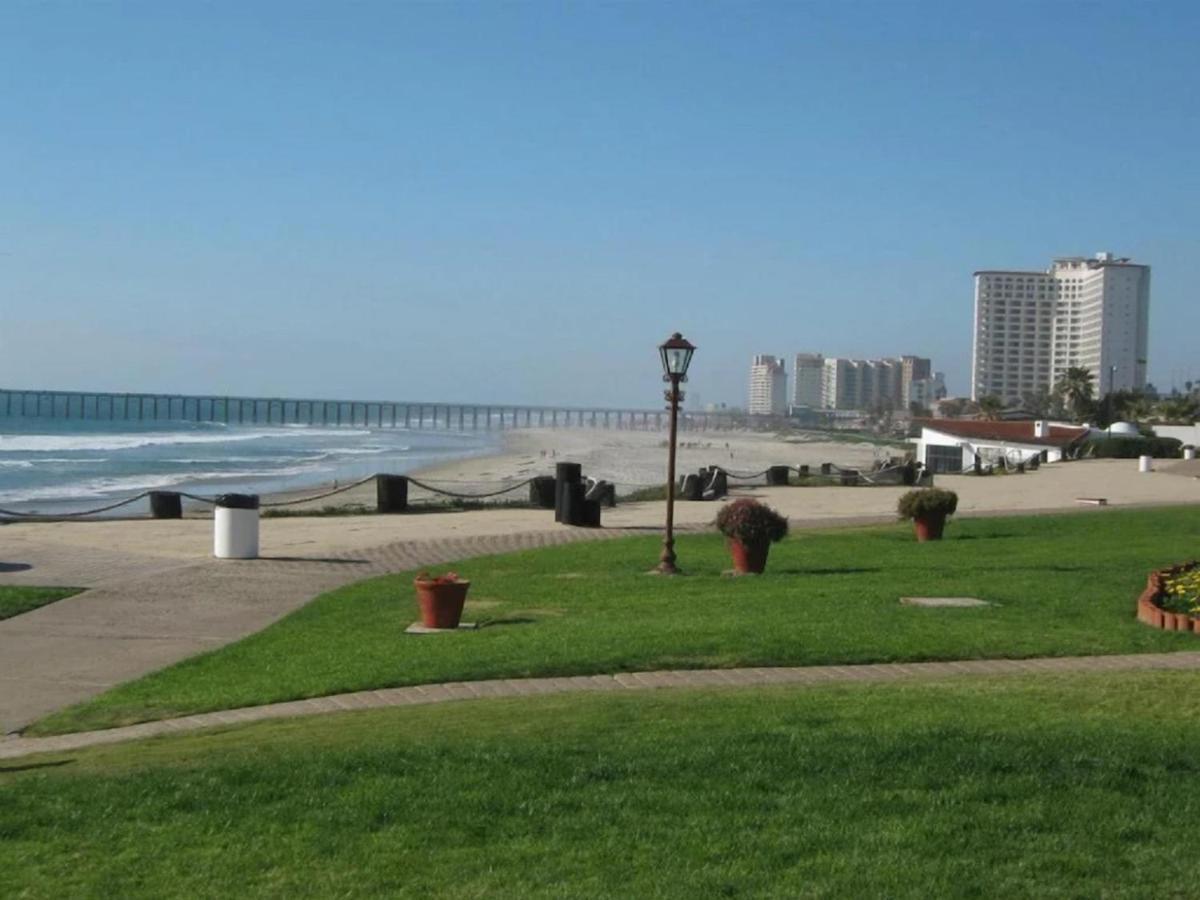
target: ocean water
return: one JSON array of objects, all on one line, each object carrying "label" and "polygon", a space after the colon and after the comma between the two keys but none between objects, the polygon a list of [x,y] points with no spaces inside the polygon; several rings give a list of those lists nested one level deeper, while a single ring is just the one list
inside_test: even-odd
[{"label": "ocean water", "polygon": [[[485,432],[428,431],[398,428],[232,425],[183,421],[116,422],[0,416],[0,508],[23,512],[59,513],[97,507],[151,489],[181,490],[207,496],[228,492],[269,493],[351,481],[381,472],[400,474],[455,458],[486,454],[495,448],[495,439]],[[136,512],[148,502],[144,500],[117,513]]]}]

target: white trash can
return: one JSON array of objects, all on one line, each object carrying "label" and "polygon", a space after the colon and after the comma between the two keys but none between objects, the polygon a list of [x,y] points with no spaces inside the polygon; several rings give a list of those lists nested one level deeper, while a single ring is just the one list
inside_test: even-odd
[{"label": "white trash can", "polygon": [[1139,458],[1139,473],[1150,473],[1152,470],[1152,456],[1148,455],[1141,455]]},{"label": "white trash can", "polygon": [[1196,451],[1194,447],[1183,447],[1183,459],[1188,460],[1194,460],[1196,457]]},{"label": "white trash can", "polygon": [[238,494],[227,494],[216,497],[214,515],[214,556],[218,558],[241,559],[256,559],[259,552],[259,499],[258,495]]}]

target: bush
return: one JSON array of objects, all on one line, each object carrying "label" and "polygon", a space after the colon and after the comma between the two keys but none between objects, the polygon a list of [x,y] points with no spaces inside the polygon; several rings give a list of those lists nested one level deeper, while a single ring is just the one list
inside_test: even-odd
[{"label": "bush", "polygon": [[1084,458],[1116,458],[1129,459],[1147,455],[1160,459],[1175,458],[1180,456],[1182,442],[1176,438],[1156,437],[1133,437],[1111,438],[1104,437],[1086,440],[1081,446],[1079,457]]},{"label": "bush", "polygon": [[904,519],[921,518],[932,515],[951,515],[956,511],[958,499],[956,492],[935,488],[924,488],[908,492],[899,499],[897,508],[899,516]]},{"label": "bush", "polygon": [[788,533],[788,520],[771,508],[754,500],[746,498],[737,500],[724,506],[717,514],[716,525],[725,536],[745,544],[752,544],[766,541],[777,542]]}]

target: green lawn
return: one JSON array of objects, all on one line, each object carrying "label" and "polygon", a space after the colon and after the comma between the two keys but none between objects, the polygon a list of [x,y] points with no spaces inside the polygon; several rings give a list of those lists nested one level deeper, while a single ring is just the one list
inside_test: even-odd
[{"label": "green lawn", "polygon": [[14,586],[0,586],[0,620],[10,618],[65,598],[79,592],[77,588],[36,587]]},{"label": "green lawn", "polygon": [[709,897],[1194,897],[1200,880],[1200,858],[1187,843],[1200,815],[1200,674],[1121,673],[888,685],[558,696],[323,716],[0,763],[0,895],[11,897],[544,897],[548,898]]},{"label": "green lawn", "polygon": [[[645,575],[658,558],[657,537],[597,542],[473,560],[454,567],[473,580],[465,617],[489,623],[477,632],[431,637],[405,636],[402,629],[416,617],[410,574],[372,580],[332,592],[254,636],[126,685],[41,722],[31,733],[83,730],[183,714],[378,687],[455,680],[592,673],[677,667],[728,667],[1088,654],[1200,649],[1196,636],[1152,630],[1133,620],[1134,603],[1151,568],[1193,557],[1200,542],[1200,508],[1178,508],[956,521],[942,543],[915,544],[908,526],[798,533],[773,548],[767,576],[735,579],[720,576],[730,563],[719,535],[686,536],[677,543],[685,578],[667,579]],[[972,595],[996,604],[984,609],[924,609],[899,606],[899,595]]]}]

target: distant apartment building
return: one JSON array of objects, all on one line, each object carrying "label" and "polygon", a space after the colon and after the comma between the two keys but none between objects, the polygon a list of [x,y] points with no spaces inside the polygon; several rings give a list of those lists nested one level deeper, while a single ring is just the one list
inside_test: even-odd
[{"label": "distant apartment building", "polygon": [[1091,372],[1097,397],[1114,390],[1142,389],[1146,386],[1150,268],[1104,252],[1092,257],[1055,258],[1047,271],[983,270],[975,272],[975,312],[971,399],[995,394],[1010,402],[1020,400],[1026,394],[1050,391],[1069,367],[1084,367]]},{"label": "distant apartment building", "polygon": [[824,356],[819,353],[799,353],[794,356],[793,382],[791,400],[792,406],[816,409],[822,407],[822,392],[824,365]]},{"label": "distant apartment building", "polygon": [[912,403],[926,409],[932,409],[935,403],[947,396],[944,373],[937,372],[928,377],[912,380],[909,386],[907,395],[908,401],[905,405],[905,409],[909,408]]},{"label": "distant apartment building", "polygon": [[787,410],[786,373],[784,359],[764,354],[754,356],[750,372],[750,383],[748,412],[753,415],[785,415]]},{"label": "distant apartment building", "polygon": [[900,356],[901,372],[901,402],[903,407],[907,409],[910,403],[918,401],[914,394],[914,382],[926,381],[932,378],[932,363],[930,359],[908,355]]},{"label": "distant apartment building", "polygon": [[898,358],[860,360],[838,357],[824,358],[822,373],[821,408],[836,410],[869,410],[881,407],[898,411],[907,410],[916,390],[923,396],[937,390],[936,385],[924,384],[931,379],[931,361],[927,358],[905,356]]}]

